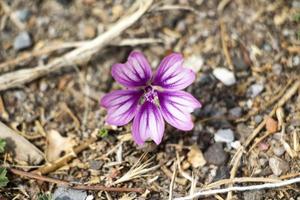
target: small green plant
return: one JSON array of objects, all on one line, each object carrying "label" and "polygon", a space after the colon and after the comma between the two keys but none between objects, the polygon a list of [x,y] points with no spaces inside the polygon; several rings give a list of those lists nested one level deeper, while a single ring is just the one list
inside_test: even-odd
[{"label": "small green plant", "polygon": [[294,21],[299,22],[300,22],[300,12],[296,13],[293,17]]},{"label": "small green plant", "polygon": [[0,153],[3,153],[5,151],[6,141],[4,139],[0,138]]},{"label": "small green plant", "polygon": [[39,199],[37,200],[52,200],[53,198],[52,199],[52,194],[46,193],[43,193],[39,194],[37,198]]},{"label": "small green plant", "polygon": [[104,138],[102,137],[107,137],[108,135],[108,130],[104,128],[103,128],[99,130],[98,135],[98,136]]},{"label": "small green plant", "polygon": [[7,173],[7,172],[6,168],[1,167],[0,170],[0,188],[3,187],[5,187],[9,181],[6,175]]}]

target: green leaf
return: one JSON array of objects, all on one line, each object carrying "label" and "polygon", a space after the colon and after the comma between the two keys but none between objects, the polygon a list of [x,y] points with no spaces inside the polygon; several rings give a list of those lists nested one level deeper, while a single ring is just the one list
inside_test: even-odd
[{"label": "green leaf", "polygon": [[5,187],[9,181],[7,177],[6,176],[7,172],[6,168],[0,168],[0,188],[3,187]]},{"label": "green leaf", "polygon": [[102,137],[107,137],[108,135],[108,130],[104,128],[103,128],[99,130],[98,135],[98,136],[104,138]]},{"label": "green leaf", "polygon": [[4,139],[0,138],[0,153],[3,153],[5,151],[6,141]]},{"label": "green leaf", "polygon": [[300,20],[300,12],[296,13],[293,17],[294,21],[299,22]]},{"label": "green leaf", "polygon": [[38,194],[38,198],[37,196],[38,200],[52,200],[52,195],[50,194],[44,193]]}]

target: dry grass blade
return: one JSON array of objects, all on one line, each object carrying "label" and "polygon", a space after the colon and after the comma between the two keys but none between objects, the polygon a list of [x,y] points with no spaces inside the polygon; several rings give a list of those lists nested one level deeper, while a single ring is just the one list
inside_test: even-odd
[{"label": "dry grass blade", "polygon": [[143,0],[138,2],[131,7],[135,8],[138,6],[140,7],[133,14],[123,17],[107,31],[97,37],[86,44],[71,51],[51,61],[47,64],[43,66],[39,66],[32,68],[27,69],[23,69],[5,74],[0,77],[0,91],[20,86],[24,84],[32,81],[38,78],[59,70],[69,68],[75,65],[81,65],[85,63],[90,60],[93,55],[94,55],[106,46],[113,40],[119,36],[123,31],[135,23],[150,7],[152,3],[152,0]]},{"label": "dry grass blade", "polygon": [[120,183],[129,181],[133,179],[138,178],[160,167],[158,165],[151,167],[149,167],[153,164],[152,160],[155,158],[153,157],[149,159],[143,163],[142,162],[143,159],[145,158],[146,154],[143,154],[138,161],[138,162],[135,163],[128,172],[124,174],[121,178],[112,183],[112,185],[118,184]]}]

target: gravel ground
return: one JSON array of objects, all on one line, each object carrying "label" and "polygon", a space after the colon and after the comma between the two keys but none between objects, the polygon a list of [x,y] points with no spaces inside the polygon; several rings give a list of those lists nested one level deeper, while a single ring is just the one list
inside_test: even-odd
[{"label": "gravel ground", "polygon": [[[133,25],[121,34],[121,39],[155,38],[162,41],[145,44],[122,46],[110,46],[97,53],[87,64],[49,74],[22,86],[0,92],[0,120],[26,138],[43,152],[50,163],[70,152],[73,147],[79,145],[98,130],[105,134],[61,168],[45,175],[72,182],[109,185],[121,179],[139,160],[143,163],[149,161],[146,172],[115,185],[130,188],[136,187],[147,189],[143,194],[135,193],[104,192],[70,190],[47,182],[24,178],[9,173],[8,177],[10,181],[6,187],[0,189],[0,199],[38,199],[40,194],[52,194],[54,199],[85,199],[89,195],[95,199],[168,199],[172,175],[179,162],[181,168],[177,173],[172,194],[174,198],[188,195],[191,189],[197,190],[213,182],[230,177],[232,167],[231,162],[239,147],[244,144],[251,133],[265,120],[265,125],[251,142],[242,156],[237,169],[236,177],[248,177],[283,178],[299,176],[300,97],[299,87],[293,94],[276,112],[273,116],[267,116],[287,92],[300,78],[300,4],[299,0],[283,1],[258,0],[254,1],[219,1],[215,0],[207,1],[170,0],[154,2],[150,10]],[[110,72],[112,64],[124,61],[133,49],[143,51],[154,69],[163,57],[173,51],[182,53],[185,58],[185,65],[197,73],[196,81],[187,90],[203,103],[203,108],[193,111],[194,129],[188,132],[182,132],[167,125],[163,142],[157,147],[153,142],[149,142],[142,148],[135,145],[130,136],[130,126],[118,127],[109,126],[104,122],[106,111],[97,104],[103,94],[121,87],[111,77]],[[130,0],[107,1],[87,0],[48,0],[44,1],[4,0],[0,14],[0,66],[12,60],[54,45],[89,40],[109,29],[112,24],[124,16],[134,2]],[[275,189],[232,193],[234,199],[297,199],[300,187],[296,185]],[[8,65],[0,67],[0,75],[13,71],[46,64],[54,58],[62,55],[71,49],[60,49],[50,53],[46,53]],[[29,162],[17,161],[12,153],[1,154],[1,163],[12,165],[33,165]],[[226,193],[219,196],[206,197],[202,199],[226,199]],[[238,185],[250,185],[254,183],[242,183]]]}]

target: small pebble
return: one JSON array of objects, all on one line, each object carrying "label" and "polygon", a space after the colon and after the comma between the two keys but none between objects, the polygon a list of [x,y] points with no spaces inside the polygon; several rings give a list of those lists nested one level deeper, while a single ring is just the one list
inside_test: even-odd
[{"label": "small pebble", "polygon": [[296,8],[300,9],[300,4],[299,0],[294,0],[292,3],[292,7],[295,8]]},{"label": "small pebble", "polygon": [[293,118],[291,121],[291,126],[298,127],[300,127],[300,117],[298,118]]},{"label": "small pebble", "polygon": [[73,0],[56,0],[57,2],[66,7],[69,6],[71,5],[69,4],[71,4]]},{"label": "small pebble", "polygon": [[293,66],[298,66],[299,68],[300,64],[300,56],[294,56],[292,60],[293,62]]},{"label": "small pebble", "polygon": [[200,71],[204,63],[204,60],[201,55],[193,55],[191,56],[186,59],[185,58],[184,65],[185,67],[190,69],[194,71],[196,73]]},{"label": "small pebble", "polygon": [[249,92],[251,97],[253,98],[260,94],[263,90],[264,88],[265,87],[261,84],[256,83],[256,84],[251,85],[248,91]]},{"label": "small pebble", "polygon": [[243,193],[244,200],[262,200],[264,196],[265,192],[261,190],[256,190],[252,191],[247,191]]},{"label": "small pebble", "polygon": [[91,160],[90,162],[89,160],[89,165],[91,169],[96,170],[102,169],[100,168],[103,166],[103,162],[101,161],[95,160]]},{"label": "small pebble", "polygon": [[238,141],[235,141],[231,143],[230,144],[232,148],[237,149],[241,147],[241,145],[240,141],[236,140]]},{"label": "small pebble", "polygon": [[263,49],[266,51],[271,52],[272,50],[272,46],[270,44],[266,43],[263,45]]},{"label": "small pebble", "polygon": [[86,191],[78,190],[62,187],[58,187],[55,191],[53,195],[53,199],[56,200],[85,200],[87,197],[87,193]]},{"label": "small pebble", "polygon": [[13,45],[15,50],[17,51],[26,49],[32,46],[32,41],[30,36],[28,32],[24,31],[24,32],[19,33],[15,39]]},{"label": "small pebble", "polygon": [[214,136],[214,140],[217,142],[221,142],[230,143],[234,141],[234,134],[232,130],[230,129],[219,129]]},{"label": "small pebble", "polygon": [[282,72],[282,68],[283,68],[281,64],[276,63],[276,65],[275,63],[272,67],[272,72],[277,75],[280,75]]},{"label": "small pebble", "polygon": [[240,138],[240,142],[243,143],[248,137],[252,132],[252,129],[248,127],[248,126],[243,123],[239,123],[236,128],[236,132],[239,134]]},{"label": "small pebble", "polygon": [[273,150],[273,152],[275,155],[280,157],[281,156],[285,153],[285,149],[282,147],[274,147]]},{"label": "small pebble", "polygon": [[233,60],[233,65],[235,66],[237,70],[242,71],[246,70],[247,68],[248,70],[249,65],[245,63],[244,59],[240,57],[234,56],[232,62]]},{"label": "small pebble", "polygon": [[269,159],[269,165],[274,175],[279,176],[286,173],[289,169],[289,164],[285,161],[277,157],[274,156]]},{"label": "small pebble", "polygon": [[22,10],[17,10],[14,14],[17,16],[20,21],[25,22],[28,20],[31,14],[29,10],[27,9],[20,9]]},{"label": "small pebble", "polygon": [[263,158],[261,158],[260,157],[259,162],[261,166],[265,166],[267,164],[268,160]]},{"label": "small pebble", "polygon": [[229,170],[228,166],[222,166],[218,167],[218,168],[216,172],[216,174],[213,180],[213,181],[217,181],[223,179],[229,178],[230,174],[230,170]]},{"label": "small pebble", "polygon": [[254,118],[254,120],[256,124],[260,123],[263,119],[264,118],[260,115],[256,115]]},{"label": "small pebble", "polygon": [[242,113],[242,108],[238,107],[237,107],[230,109],[229,112],[232,117],[236,117],[237,118],[241,117]]},{"label": "small pebble", "polygon": [[221,68],[221,67],[219,68],[215,68],[213,71],[213,75],[224,84],[227,86],[235,85],[236,81],[234,73],[225,68]]},{"label": "small pebble", "polygon": [[206,163],[217,165],[224,165],[228,159],[228,153],[227,153],[224,151],[222,143],[214,143],[214,144],[210,146],[204,154],[205,160],[208,162]]}]

